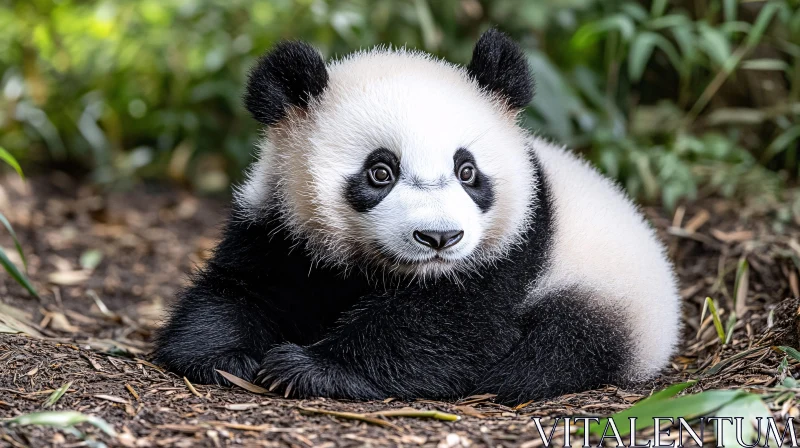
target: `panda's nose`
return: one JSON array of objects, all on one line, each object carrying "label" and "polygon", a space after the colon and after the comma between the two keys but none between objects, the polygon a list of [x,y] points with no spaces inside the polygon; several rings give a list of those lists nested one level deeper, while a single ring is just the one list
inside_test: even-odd
[{"label": "panda's nose", "polygon": [[421,244],[432,248],[436,250],[442,250],[451,247],[459,242],[465,233],[461,230],[439,231],[423,230],[421,231],[414,231],[413,236],[416,241]]}]

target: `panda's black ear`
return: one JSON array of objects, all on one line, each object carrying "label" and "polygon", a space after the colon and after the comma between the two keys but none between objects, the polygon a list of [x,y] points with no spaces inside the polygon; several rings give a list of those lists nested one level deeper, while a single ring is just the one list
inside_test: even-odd
[{"label": "panda's black ear", "polygon": [[520,47],[505,34],[491,27],[480,37],[474,48],[472,59],[467,68],[469,74],[477,81],[480,86],[505,98],[511,108],[520,109],[528,105],[534,94],[534,83],[524,54]]},{"label": "panda's black ear", "polygon": [[308,43],[296,41],[285,41],[277,44],[274,49],[261,57],[249,73],[246,91],[243,98],[245,106],[254,118],[265,125],[273,125],[285,117],[291,106],[306,108],[311,99],[323,92],[328,82],[328,73],[321,55]]}]

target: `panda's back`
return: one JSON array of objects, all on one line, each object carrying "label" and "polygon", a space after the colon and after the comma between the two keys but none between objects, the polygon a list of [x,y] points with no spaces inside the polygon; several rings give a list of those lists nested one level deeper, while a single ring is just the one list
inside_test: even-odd
[{"label": "panda's back", "polygon": [[533,300],[557,289],[576,288],[587,292],[588,299],[597,301],[599,312],[612,313],[613,321],[630,330],[634,361],[628,377],[649,377],[665,366],[678,341],[680,304],[676,281],[662,245],[642,214],[619,187],[573,153],[532,136],[531,147],[540,163],[548,186],[553,216],[553,232],[547,267],[532,289],[529,297]]}]

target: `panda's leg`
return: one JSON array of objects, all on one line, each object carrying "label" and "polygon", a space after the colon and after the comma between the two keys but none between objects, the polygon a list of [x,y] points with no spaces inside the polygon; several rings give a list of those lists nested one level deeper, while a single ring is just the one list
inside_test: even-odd
[{"label": "panda's leg", "polygon": [[632,362],[633,346],[625,311],[610,305],[603,306],[593,293],[574,287],[546,293],[537,298],[534,305],[523,313],[519,322],[522,337],[514,348],[498,363],[487,372],[476,392],[498,394],[497,400],[504,403],[515,404],[593,388],[622,381]]},{"label": "panda's leg", "polygon": [[172,307],[169,318],[163,327],[157,332],[153,360],[157,364],[179,375],[201,384],[224,384],[228,383],[214,370],[221,370],[247,380],[251,380],[261,359],[269,348],[278,342],[279,328],[270,317],[276,313],[269,309],[270,303],[254,296],[234,278],[227,277],[211,266],[199,275],[192,287],[179,294],[176,304]]}]

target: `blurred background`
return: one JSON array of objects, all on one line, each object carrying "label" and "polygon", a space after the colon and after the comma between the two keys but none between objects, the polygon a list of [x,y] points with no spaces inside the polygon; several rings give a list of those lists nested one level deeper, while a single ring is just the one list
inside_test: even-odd
[{"label": "blurred background", "polygon": [[578,149],[641,201],[672,209],[677,203],[711,195],[775,194],[797,182],[800,136],[800,0],[659,0],[647,1],[577,0],[273,0],[269,1],[155,0],[126,1],[0,0],[0,145],[16,158],[30,177],[59,171],[109,189],[126,189],[141,181],[173,183],[206,194],[225,193],[251,159],[258,128],[240,104],[246,72],[257,56],[281,39],[309,40],[328,58],[382,43],[420,48],[458,63],[468,63],[474,43],[482,31],[494,24],[521,42],[537,80],[537,96],[524,115],[526,127]]}]

